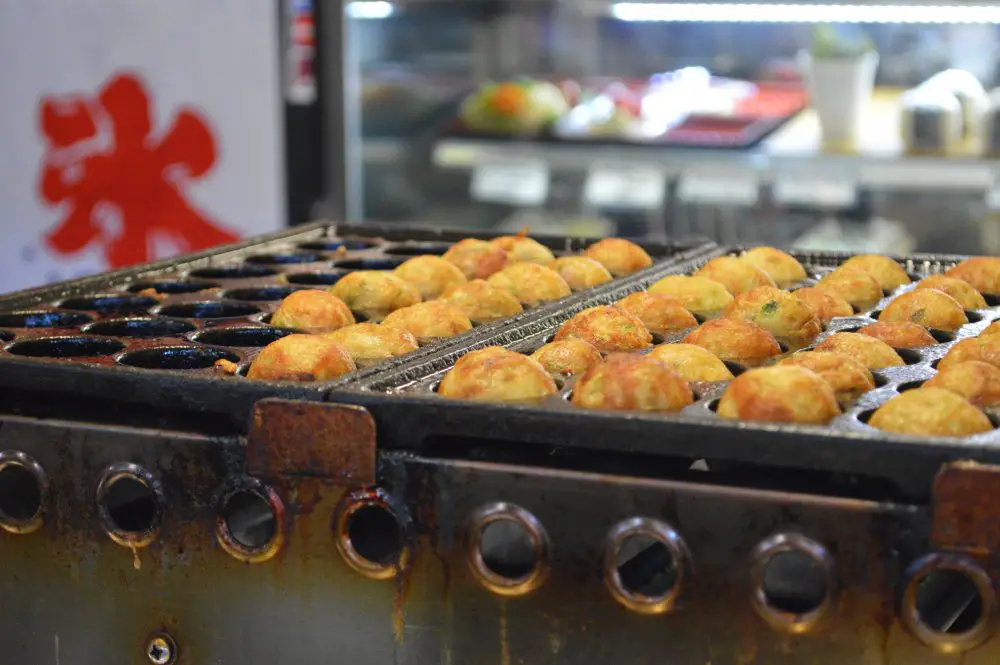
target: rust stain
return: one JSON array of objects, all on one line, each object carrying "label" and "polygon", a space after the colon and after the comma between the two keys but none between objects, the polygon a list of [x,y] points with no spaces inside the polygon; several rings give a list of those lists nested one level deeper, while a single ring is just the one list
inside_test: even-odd
[{"label": "rust stain", "polygon": [[508,626],[507,603],[506,599],[500,599],[500,613],[499,624],[500,646],[500,665],[511,665],[508,633]]},{"label": "rust stain", "polygon": [[405,639],[405,617],[406,605],[412,584],[413,561],[409,553],[409,548],[404,548],[399,564],[398,572],[393,579],[395,592],[393,602],[393,631],[395,640],[398,646],[402,646]]},{"label": "rust stain", "polygon": [[931,539],[939,549],[963,551],[969,554],[986,555],[1000,548],[1000,492],[1000,466],[987,465],[966,461],[960,461],[944,465],[935,478],[933,487]]}]

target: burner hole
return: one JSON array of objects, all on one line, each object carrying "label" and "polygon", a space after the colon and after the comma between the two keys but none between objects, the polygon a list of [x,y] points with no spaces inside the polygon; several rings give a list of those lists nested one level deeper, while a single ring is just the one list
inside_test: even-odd
[{"label": "burner hole", "polygon": [[903,392],[921,387],[925,382],[923,379],[918,381],[914,381],[906,382],[901,384],[897,387],[897,391],[901,393]]},{"label": "burner hole", "polygon": [[897,353],[904,361],[908,365],[914,365],[922,362],[922,357],[920,353],[911,349],[894,349]]},{"label": "burner hole", "polygon": [[922,577],[917,583],[914,606],[917,620],[932,632],[954,635],[969,632],[979,624],[983,617],[983,598],[976,584],[966,573],[951,569],[941,569],[931,571]]},{"label": "burner hole", "polygon": [[535,545],[524,525],[513,519],[498,519],[484,526],[481,537],[480,552],[484,565],[497,576],[511,580],[521,580],[529,576],[535,568],[537,555]]},{"label": "burner hole", "polygon": [[979,322],[983,320],[983,317],[979,312],[966,310],[965,313],[969,323],[974,323]]},{"label": "burner hole", "polygon": [[624,590],[631,594],[649,597],[658,597],[667,594],[677,582],[679,569],[678,565],[668,547],[662,541],[647,535],[633,535],[623,539],[618,549],[616,564],[619,577]]},{"label": "burner hole", "polygon": [[26,523],[38,517],[41,511],[44,485],[44,479],[38,475],[38,472],[21,462],[9,459],[6,463],[0,462],[0,512],[0,523],[13,525]]},{"label": "burner hole", "polygon": [[795,551],[777,553],[765,564],[762,587],[765,599],[768,605],[779,612],[797,615],[807,614],[818,609],[829,592],[826,572],[821,564],[805,552]]},{"label": "burner hole", "polygon": [[212,279],[237,279],[272,276],[276,274],[275,270],[258,265],[248,264],[242,265],[220,266],[204,268],[193,270],[187,274],[193,277]]},{"label": "burner hole", "polygon": [[333,263],[333,268],[348,270],[392,270],[404,261],[401,259],[376,259],[362,259],[338,261]]},{"label": "burner hole", "polygon": [[75,327],[93,321],[92,317],[81,313],[69,312],[43,311],[41,312],[20,312],[0,314],[0,326],[12,328],[66,328]]},{"label": "burner hole", "polygon": [[203,301],[205,302],[181,303],[163,306],[159,309],[158,314],[163,316],[183,318],[199,318],[204,319],[233,318],[247,316],[260,312],[259,308],[248,303],[224,301]]},{"label": "burner hole", "polygon": [[193,337],[193,341],[203,344],[222,346],[245,347],[263,347],[292,333],[288,330],[269,327],[233,327],[231,328],[222,328],[210,330],[199,333]]},{"label": "burner hole", "polygon": [[269,265],[267,264],[281,265],[311,263],[321,261],[322,257],[316,254],[310,253],[296,253],[294,254],[266,254],[249,256],[244,260],[248,263]]},{"label": "burner hole", "polygon": [[245,288],[226,291],[222,294],[224,298],[237,301],[253,301],[257,302],[274,301],[280,301],[298,289],[291,287],[278,287]]},{"label": "burner hole", "polygon": [[117,337],[148,338],[162,337],[182,335],[195,329],[194,325],[186,321],[161,318],[155,319],[128,319],[101,321],[84,327],[83,332],[97,335]]},{"label": "burner hole", "polygon": [[70,298],[61,302],[59,306],[65,309],[95,311],[104,314],[138,312],[142,312],[160,302],[155,298],[147,296],[126,295],[100,295],[98,296]]},{"label": "burner hole", "polygon": [[411,245],[405,244],[390,246],[383,250],[384,254],[395,256],[408,256],[435,255],[439,256],[445,253],[452,246],[449,244],[435,244],[431,244]]},{"label": "burner hole", "polygon": [[120,358],[119,362],[124,365],[146,369],[165,370],[191,370],[211,368],[219,360],[227,360],[231,362],[239,362],[239,356],[226,350],[203,347],[159,347],[140,350],[128,353]]},{"label": "burner hole", "polygon": [[326,241],[316,241],[300,243],[298,247],[302,249],[314,251],[336,251],[342,248],[349,250],[361,250],[378,245],[375,243],[358,240],[328,240]]},{"label": "burner hole", "polygon": [[250,490],[236,490],[224,502],[219,513],[228,535],[236,544],[249,551],[256,551],[266,548],[274,539],[278,531],[278,518],[269,500],[256,491]]},{"label": "burner hole", "polygon": [[346,273],[294,273],[285,275],[286,280],[292,284],[312,286],[328,286],[334,284],[342,278]]},{"label": "burner hole", "polygon": [[212,282],[200,281],[145,281],[131,284],[127,290],[135,293],[150,289],[156,291],[157,293],[171,295],[193,293],[200,291],[218,288],[218,284]]},{"label": "burner hole", "polygon": [[734,377],[738,376],[746,371],[746,367],[739,363],[727,360],[722,362],[727,368],[732,373]]},{"label": "burner hole", "polygon": [[30,357],[68,358],[77,357],[93,357],[110,355],[123,349],[124,345],[117,341],[108,339],[85,337],[55,337],[28,340],[14,343],[7,347],[7,351],[13,354]]},{"label": "burner hole", "polygon": [[947,331],[935,329],[929,329],[930,335],[939,343],[948,343],[954,341],[956,337],[954,333]]},{"label": "burner hole", "polygon": [[139,534],[147,532],[154,527],[158,513],[158,507],[155,492],[138,477],[123,476],[109,482],[106,487],[101,506],[106,512],[111,527],[126,534]]},{"label": "burner hole", "polygon": [[402,551],[403,541],[400,524],[393,513],[386,507],[374,504],[363,506],[353,511],[347,519],[347,537],[349,546],[363,559],[379,566],[389,566],[398,561]]}]

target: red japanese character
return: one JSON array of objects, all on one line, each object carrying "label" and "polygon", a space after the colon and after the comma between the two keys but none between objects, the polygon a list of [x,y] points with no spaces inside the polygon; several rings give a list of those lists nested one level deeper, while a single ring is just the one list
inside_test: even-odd
[{"label": "red japanese character", "polygon": [[84,96],[42,98],[39,111],[40,131],[46,142],[38,187],[40,196],[47,204],[64,206],[66,213],[59,225],[45,237],[49,247],[59,254],[74,254],[93,244],[100,246],[111,268],[149,261],[153,242],[157,236],[168,236],[179,249],[192,251],[234,241],[239,237],[196,209],[184,194],[190,183],[206,175],[216,162],[216,143],[207,121],[191,108],[180,108],[167,131],[154,134],[148,95],[140,78],[130,73],[117,73],[106,82],[95,98]]}]

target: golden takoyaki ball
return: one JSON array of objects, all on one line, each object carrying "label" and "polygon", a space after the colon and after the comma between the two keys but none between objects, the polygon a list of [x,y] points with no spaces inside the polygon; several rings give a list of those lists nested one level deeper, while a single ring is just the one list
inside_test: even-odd
[{"label": "golden takoyaki ball", "polygon": [[822,351],[796,353],[780,361],[778,365],[794,365],[804,367],[816,373],[830,384],[840,401],[849,401],[870,390],[875,388],[874,378],[868,368],[853,358],[841,353]]},{"label": "golden takoyaki ball", "polygon": [[247,375],[249,379],[276,381],[325,381],[356,370],[356,365],[347,351],[339,345],[321,335],[292,334],[275,341],[263,348],[252,362]]},{"label": "golden takoyaki ball", "polygon": [[523,307],[514,295],[505,289],[493,285],[484,280],[478,279],[453,287],[444,293],[442,298],[456,306],[475,324],[484,324],[514,316],[523,312]]},{"label": "golden takoyaki ball", "polygon": [[506,289],[516,297],[523,305],[532,306],[545,302],[559,299],[570,295],[571,291],[565,280],[555,271],[547,267],[532,263],[515,263],[508,266],[487,279],[489,283],[497,287]]},{"label": "golden takoyaki ball", "polygon": [[724,381],[732,379],[733,375],[724,362],[708,350],[696,345],[679,343],[661,344],[655,347],[648,355],[668,364],[688,382],[701,382]]},{"label": "golden takoyaki ball", "polygon": [[497,237],[489,242],[494,245],[504,250],[508,255],[510,262],[528,262],[546,265],[555,258],[551,250],[533,239],[522,235]]},{"label": "golden takoyaki ball", "polygon": [[383,324],[405,330],[421,341],[426,341],[454,336],[472,329],[471,321],[458,307],[445,300],[437,300],[417,304],[396,310],[385,317]]},{"label": "golden takoyaki ball", "polygon": [[598,261],[615,277],[620,277],[628,275],[648,267],[652,265],[652,259],[641,247],[627,240],[615,238],[606,238],[591,245],[584,251],[583,255]]},{"label": "golden takoyaki ball", "polygon": [[985,339],[996,336],[1000,336],[1000,321],[989,324],[977,337],[981,339]]},{"label": "golden takoyaki ball", "polygon": [[981,294],[966,281],[956,278],[941,274],[936,274],[923,279],[915,285],[917,289],[930,288],[944,292],[960,303],[965,310],[974,310],[987,307],[987,303]]},{"label": "golden takoyaki ball", "polygon": [[881,289],[891,291],[903,285],[910,283],[910,278],[904,269],[897,261],[885,256],[870,254],[866,255],[860,255],[852,257],[843,263],[842,267],[859,269],[871,275],[878,283]]},{"label": "golden takoyaki ball", "polygon": [[591,409],[676,412],[693,403],[693,393],[686,381],[667,364],[653,357],[633,354],[612,354],[602,363],[594,366],[581,377],[574,388],[571,403],[576,406]]},{"label": "golden takoyaki ball", "polygon": [[682,275],[671,275],[661,279],[653,284],[648,289],[649,293],[668,295],[675,298],[688,310],[694,314],[704,316],[710,316],[720,313],[732,302],[733,297],[726,288],[720,283],[707,278]]},{"label": "golden takoyaki ball", "polygon": [[726,309],[724,316],[743,319],[755,323],[779,338],[785,339],[796,345],[812,340],[822,331],[822,327],[814,309],[803,300],[788,292],[774,287],[763,286],[755,288],[738,295]]},{"label": "golden takoyaki ball", "polygon": [[369,270],[361,270],[347,274],[330,287],[329,291],[345,302],[352,311],[361,313],[370,320],[378,321],[394,310],[421,302],[420,292],[415,287],[390,272]]},{"label": "golden takoyaki ball", "polygon": [[859,312],[873,307],[883,296],[882,290],[876,279],[866,272],[859,269],[846,269],[841,267],[820,279],[815,288],[839,297],[847,302]]},{"label": "golden takoyaki ball", "polygon": [[734,420],[812,424],[825,424],[841,413],[834,390],[829,383],[816,373],[802,366],[779,365],[771,367],[752,369],[735,378],[727,387],[718,405],[717,414],[721,417]]},{"label": "golden takoyaki ball", "polygon": [[392,357],[404,355],[418,349],[418,343],[415,337],[406,330],[382,324],[367,322],[345,327],[333,332],[325,334],[324,337],[336,343],[345,349],[359,367],[367,367]]},{"label": "golden takoyaki ball", "polygon": [[880,340],[894,348],[914,348],[936,344],[937,342],[924,327],[916,323],[906,321],[890,322],[878,322],[862,328],[857,332]]},{"label": "golden takoyaki ball", "polygon": [[641,320],[650,332],[663,335],[672,332],[692,328],[698,325],[694,316],[676,299],[662,294],[643,292],[636,292],[618,301],[615,306],[633,314]]},{"label": "golden takoyaki ball", "polygon": [[826,325],[834,318],[852,316],[855,312],[850,304],[840,296],[812,287],[808,287],[795,290],[793,295],[810,305],[816,313],[822,325]]},{"label": "golden takoyaki ball", "polygon": [[884,431],[902,434],[930,436],[962,437],[992,430],[992,424],[986,415],[958,394],[942,388],[922,387],[903,392],[882,405],[871,417],[867,423],[872,427]]},{"label": "golden takoyaki ball", "polygon": [[530,356],[553,374],[570,375],[582,373],[594,365],[602,361],[601,353],[592,345],[582,340],[577,339],[559,340],[543,345]]},{"label": "golden takoyaki ball", "polygon": [[694,276],[707,278],[720,283],[734,296],[735,296],[760,286],[775,286],[775,283],[768,274],[751,262],[734,256],[724,256],[711,259],[701,268],[693,273]]},{"label": "golden takoyaki ball", "polygon": [[554,337],[555,341],[578,339],[588,342],[603,353],[638,350],[651,346],[652,336],[640,319],[629,312],[615,307],[605,306],[598,306],[583,310],[564,323]]},{"label": "golden takoyaki ball", "polygon": [[500,347],[488,347],[467,354],[458,360],[441,381],[437,391],[440,395],[451,398],[498,402],[527,401],[538,400],[557,392],[558,388],[553,378],[541,364],[525,355]]},{"label": "golden takoyaki ball", "polygon": [[878,320],[882,322],[898,322],[909,321],[930,328],[953,331],[968,323],[968,319],[961,305],[955,299],[943,292],[935,289],[917,289],[902,294],[892,300],[879,315]]},{"label": "golden takoyaki ball", "polygon": [[806,278],[807,274],[805,269],[798,260],[785,252],[772,247],[758,247],[746,251],[742,256],[743,260],[751,262],[766,273],[780,287],[787,287]]},{"label": "golden takoyaki ball", "polygon": [[508,253],[499,246],[483,240],[468,238],[456,243],[446,251],[442,258],[456,265],[463,273],[467,279],[484,279],[497,272],[508,264]]},{"label": "golden takoyaki ball", "polygon": [[556,259],[548,264],[548,267],[558,273],[566,282],[572,290],[577,291],[587,289],[612,280],[612,276],[604,266],[595,260],[584,256],[571,256]]},{"label": "golden takoyaki ball", "polygon": [[957,342],[940,361],[937,367],[938,371],[942,371],[954,365],[971,360],[983,361],[1000,368],[1000,335],[965,339]]},{"label": "golden takoyaki ball", "polygon": [[734,318],[722,318],[706,322],[687,335],[682,342],[705,348],[721,359],[752,365],[778,355],[782,352],[778,342],[772,334],[758,325],[742,319]]},{"label": "golden takoyaki ball", "polygon": [[858,333],[842,332],[832,335],[816,346],[815,351],[829,351],[843,354],[853,358],[871,370],[882,369],[888,367],[905,365],[904,361],[892,347],[879,339]]},{"label": "golden takoyaki ball", "polygon": [[944,273],[948,276],[964,280],[979,292],[986,294],[1000,294],[1000,258],[992,257],[973,257],[963,261]]},{"label": "golden takoyaki ball", "polygon": [[310,289],[293,292],[283,299],[271,318],[271,324],[278,327],[295,329],[307,333],[319,333],[332,331],[355,323],[354,316],[346,303],[333,294],[326,291]]},{"label": "golden takoyaki ball", "polygon": [[924,383],[922,387],[940,388],[948,390],[962,396],[975,406],[982,408],[1000,405],[1000,368],[981,361],[968,361],[951,365],[943,370],[939,369],[936,375]]},{"label": "golden takoyaki ball", "polygon": [[456,265],[437,256],[424,255],[412,258],[399,265],[394,271],[395,275],[416,287],[424,300],[431,300],[439,297],[450,288],[466,282],[465,276]]}]

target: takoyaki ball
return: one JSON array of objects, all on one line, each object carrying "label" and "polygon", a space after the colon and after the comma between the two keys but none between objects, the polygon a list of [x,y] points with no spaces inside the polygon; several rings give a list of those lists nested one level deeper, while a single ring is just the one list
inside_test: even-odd
[{"label": "takoyaki ball", "polygon": [[490,241],[493,245],[500,247],[507,253],[510,262],[528,262],[546,265],[553,261],[555,257],[550,249],[530,238],[519,234],[520,235],[498,237]]},{"label": "takoyaki ball", "polygon": [[912,322],[930,328],[953,331],[968,323],[968,319],[961,305],[955,299],[943,292],[935,289],[916,289],[895,297],[883,310],[877,319],[881,322]]},{"label": "takoyaki ball", "polygon": [[780,361],[778,365],[792,365],[804,367],[816,373],[830,384],[839,400],[845,402],[855,399],[862,394],[875,388],[874,378],[868,368],[853,358],[841,353],[822,351],[796,353]]},{"label": "takoyaki ball", "polygon": [[693,276],[707,278],[720,283],[734,296],[735,296],[760,286],[775,286],[775,283],[768,274],[751,262],[734,256],[724,256],[711,259],[701,268],[693,273]]},{"label": "takoyaki ball", "polygon": [[878,339],[896,349],[903,348],[914,348],[931,345],[937,342],[923,326],[909,321],[885,322],[879,322],[866,326],[857,331],[861,334]]},{"label": "takoyaki ball", "polygon": [[936,375],[924,383],[922,387],[939,388],[948,390],[962,396],[975,406],[982,408],[1000,405],[1000,368],[981,361],[968,361],[951,365],[943,370],[939,370]]},{"label": "takoyaki ball", "polygon": [[974,310],[987,307],[987,303],[981,294],[966,281],[956,278],[941,274],[936,274],[923,279],[916,284],[917,289],[931,288],[944,292],[960,303],[965,310]]},{"label": "takoyaki ball", "polygon": [[721,359],[747,364],[757,364],[772,357],[779,355],[782,351],[778,342],[772,334],[757,324],[738,318],[722,318],[706,322],[688,334],[682,341],[686,344],[692,344],[706,349]]},{"label": "takoyaki ball", "polygon": [[815,351],[829,351],[843,354],[853,358],[858,361],[870,370],[875,370],[889,367],[906,365],[904,361],[892,347],[879,339],[857,333],[841,332],[833,334],[815,347]]},{"label": "takoyaki ball", "polygon": [[594,365],[602,361],[601,353],[592,345],[582,340],[576,339],[554,341],[544,345],[531,354],[531,358],[537,361],[550,373],[564,375],[572,375],[584,372]]},{"label": "takoyaki ball", "polygon": [[595,260],[584,256],[559,257],[547,265],[561,276],[572,290],[577,291],[587,289],[612,280],[612,276],[604,266]]},{"label": "takoyaki ball", "polygon": [[451,287],[467,282],[464,274],[456,265],[437,256],[429,255],[424,255],[412,258],[399,265],[394,271],[395,275],[416,287],[424,301],[438,298]]},{"label": "takoyaki ball", "polygon": [[757,247],[747,251],[742,255],[742,259],[750,262],[765,272],[780,287],[787,287],[806,278],[807,274],[805,269],[798,260],[785,252],[772,247]]},{"label": "takoyaki ball", "polygon": [[589,369],[579,380],[574,388],[570,403],[576,406],[591,409],[673,412],[678,411],[693,403],[693,393],[686,381],[667,364],[648,355],[624,354],[611,354],[605,361]]},{"label": "takoyaki ball", "polygon": [[446,291],[442,299],[458,307],[474,324],[484,324],[514,316],[523,312],[522,306],[515,296],[506,290],[493,285],[484,280],[478,279],[453,287]]},{"label": "takoyaki ball", "polygon": [[325,381],[356,370],[356,365],[349,353],[344,348],[321,335],[292,334],[272,342],[261,350],[250,366],[247,377],[253,380],[284,381]]},{"label": "takoyaki ball", "polygon": [[812,340],[822,331],[822,327],[814,309],[803,300],[788,292],[774,287],[763,286],[752,289],[738,295],[725,311],[725,317],[738,318],[755,323],[779,338],[785,339],[796,345]]},{"label": "takoyaki ball", "polygon": [[668,364],[688,382],[704,382],[725,381],[733,378],[733,374],[723,361],[706,349],[696,345],[680,343],[662,344],[655,347],[648,355]]},{"label": "takoyaki ball", "polygon": [[1000,321],[992,323],[981,332],[977,337],[980,339],[985,339],[996,336],[1000,336]]},{"label": "takoyaki ball", "polygon": [[345,327],[333,332],[325,334],[324,337],[338,344],[346,350],[359,367],[367,367],[390,358],[404,355],[418,349],[418,343],[415,337],[406,330],[387,325],[367,322]]},{"label": "takoyaki ball", "polygon": [[733,297],[723,284],[707,278],[681,275],[671,275],[663,278],[651,285],[648,289],[648,293],[661,294],[670,296],[678,300],[686,309],[694,314],[707,317],[720,313],[733,301]]},{"label": "takoyaki ball", "polygon": [[631,313],[640,319],[650,332],[662,335],[672,332],[692,328],[698,325],[696,319],[689,311],[685,309],[677,299],[662,294],[643,292],[636,292],[618,301],[615,306]]},{"label": "takoyaki ball", "polygon": [[499,246],[483,240],[468,238],[456,243],[446,251],[442,258],[456,265],[463,273],[467,279],[484,279],[497,272],[508,264],[508,254]]},{"label": "takoyaki ball", "polygon": [[1000,368],[1000,336],[994,335],[985,338],[981,336],[976,338],[966,339],[957,342],[940,361],[937,367],[938,371],[942,371],[960,363],[972,360],[982,361]]},{"label": "takoyaki ball", "polygon": [[868,421],[868,425],[879,430],[901,434],[928,436],[962,437],[992,430],[992,424],[986,415],[958,394],[942,388],[921,387],[901,393],[878,408]]},{"label": "takoyaki ball", "polygon": [[825,424],[841,413],[834,391],[830,384],[819,375],[805,367],[780,365],[771,367],[752,369],[735,378],[727,387],[718,405],[717,414],[725,419],[806,424]]},{"label": "takoyaki ball", "polygon": [[867,254],[852,257],[843,263],[841,267],[859,269],[871,275],[883,290],[891,291],[905,284],[909,284],[911,280],[902,266],[896,261],[886,256]]},{"label": "takoyaki ball", "polygon": [[508,266],[487,279],[489,283],[497,287],[506,289],[515,296],[522,305],[531,306],[565,297],[571,294],[570,287],[560,275],[550,268],[532,263],[516,263]]},{"label": "takoyaki ball", "polygon": [[839,297],[846,301],[859,312],[873,307],[883,296],[882,289],[874,277],[859,269],[846,269],[841,267],[820,279],[815,288]]},{"label": "takoyaki ball", "polygon": [[833,318],[853,316],[854,311],[851,305],[841,297],[832,293],[812,287],[796,289],[792,294],[810,305],[816,313],[822,325],[827,325]]},{"label": "takoyaki ball", "polygon": [[603,353],[633,351],[649,347],[652,342],[652,336],[640,319],[631,313],[619,308],[607,306],[598,306],[583,310],[564,323],[554,337],[555,341],[578,339],[588,342]]},{"label": "takoyaki ball", "polygon": [[294,292],[285,297],[271,317],[271,324],[278,327],[295,329],[307,333],[319,333],[332,331],[355,323],[355,319],[348,305],[334,294],[321,290],[308,289]]},{"label": "takoyaki ball", "polygon": [[643,249],[634,243],[627,240],[616,238],[607,238],[590,245],[582,254],[599,262],[615,277],[620,277],[628,275],[648,267],[652,265],[652,259]]},{"label": "takoyaki ball", "polygon": [[458,307],[446,301],[437,300],[417,304],[396,310],[385,317],[383,324],[408,331],[419,341],[428,341],[455,336],[472,329],[471,321]]},{"label": "takoyaki ball", "polygon": [[361,313],[370,320],[378,321],[394,310],[421,302],[420,292],[415,287],[390,272],[369,270],[362,270],[348,273],[331,286],[329,291],[345,302],[352,311]]},{"label": "takoyaki ball", "polygon": [[522,354],[500,347],[489,347],[466,354],[458,360],[441,381],[437,391],[439,395],[451,398],[496,402],[534,401],[556,393],[558,389],[553,377],[536,361]]},{"label": "takoyaki ball", "polygon": [[944,273],[948,276],[964,280],[981,293],[994,295],[1000,293],[1000,258],[992,257],[973,257],[963,261]]}]

